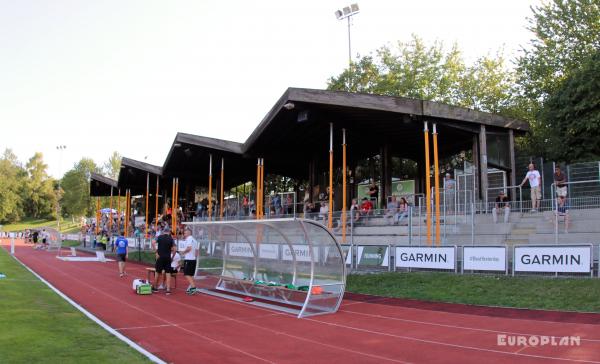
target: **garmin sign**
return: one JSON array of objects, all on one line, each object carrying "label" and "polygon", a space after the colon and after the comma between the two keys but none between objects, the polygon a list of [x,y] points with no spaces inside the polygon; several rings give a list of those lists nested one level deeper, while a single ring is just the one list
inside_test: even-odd
[{"label": "garmin sign", "polygon": [[395,257],[396,267],[405,268],[447,269],[448,270],[455,270],[455,247],[442,247],[438,248],[428,247],[396,247]]},{"label": "garmin sign", "polygon": [[591,246],[556,246],[550,247],[530,246],[526,247],[522,246],[518,246],[514,248],[514,271],[519,272],[550,272],[573,273],[589,273],[591,268]]}]

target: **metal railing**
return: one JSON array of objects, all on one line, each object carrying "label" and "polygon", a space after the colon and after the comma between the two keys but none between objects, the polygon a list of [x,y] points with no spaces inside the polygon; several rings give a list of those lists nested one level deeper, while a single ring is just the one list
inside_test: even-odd
[{"label": "metal railing", "polygon": [[[516,211],[518,210],[521,214],[523,211],[523,197],[522,186],[518,185],[513,186],[499,187],[488,188],[487,192],[492,191],[504,191],[505,195],[513,197],[512,201],[510,201],[511,205],[516,205],[516,207],[510,210]],[[485,213],[491,212],[492,207],[495,207],[496,201],[488,201],[488,202],[484,209]],[[516,191],[518,188],[518,199],[514,198],[516,197],[514,192],[509,194],[508,190]]]}]

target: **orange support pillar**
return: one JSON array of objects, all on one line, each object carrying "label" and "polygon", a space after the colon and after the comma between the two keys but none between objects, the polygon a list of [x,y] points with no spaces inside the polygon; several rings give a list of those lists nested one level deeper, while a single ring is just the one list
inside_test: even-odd
[{"label": "orange support pillar", "polygon": [[431,230],[431,192],[430,169],[429,144],[429,134],[428,125],[425,121],[424,128],[425,157],[425,171],[426,193],[426,211],[427,233],[427,243],[430,247],[432,243]]},{"label": "orange support pillar", "polygon": [[212,219],[212,154],[210,154],[209,157],[209,171],[208,192],[208,218],[210,222]]},{"label": "orange support pillar", "polygon": [[435,199],[435,212],[436,216],[435,225],[435,233],[436,231],[435,239],[436,245],[439,246],[441,241],[440,236],[440,205],[439,182],[438,150],[437,137],[437,132],[436,125],[434,122],[433,127],[433,135],[434,169],[434,177]]},{"label": "orange support pillar", "polygon": [[342,153],[342,172],[343,176],[342,181],[342,243],[346,243],[346,228],[347,218],[346,214],[347,206],[347,171],[346,148],[346,130],[342,129],[343,134]]},{"label": "orange support pillar", "polygon": [[330,139],[329,162],[329,202],[328,223],[328,228],[332,230],[333,224],[333,123],[330,123]]}]

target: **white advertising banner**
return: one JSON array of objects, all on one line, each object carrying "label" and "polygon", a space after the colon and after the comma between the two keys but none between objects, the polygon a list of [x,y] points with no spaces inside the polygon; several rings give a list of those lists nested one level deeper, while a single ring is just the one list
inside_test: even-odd
[{"label": "white advertising banner", "polygon": [[441,247],[437,248],[429,247],[396,247],[396,252],[395,257],[396,267],[407,268],[417,268],[440,269],[455,270],[455,247]]},{"label": "white advertising banner", "polygon": [[278,259],[279,257],[279,245],[277,244],[260,244],[259,253],[259,257],[263,259]]},{"label": "white advertising banner", "polygon": [[[308,245],[292,245],[296,257],[296,261],[307,262],[311,262],[310,254],[310,250]],[[289,261],[293,260],[293,256],[289,246],[283,246],[283,260],[287,260]],[[318,249],[313,247],[314,260],[318,263]]]},{"label": "white advertising banner", "polygon": [[247,243],[227,243],[228,249],[228,253],[230,256],[243,257],[254,257],[253,251],[251,246]]},{"label": "white advertising banner", "polygon": [[352,263],[352,249],[353,248],[349,247],[347,252],[346,253],[346,257],[345,264],[347,265],[351,265]]},{"label": "white advertising banner", "polygon": [[463,246],[463,269],[466,270],[489,271],[506,271],[506,247],[471,247]]},{"label": "white advertising banner", "polygon": [[554,272],[577,273],[589,273],[591,268],[591,248],[588,246],[555,246],[551,247],[531,246],[516,246],[514,249],[514,268],[515,272]]}]

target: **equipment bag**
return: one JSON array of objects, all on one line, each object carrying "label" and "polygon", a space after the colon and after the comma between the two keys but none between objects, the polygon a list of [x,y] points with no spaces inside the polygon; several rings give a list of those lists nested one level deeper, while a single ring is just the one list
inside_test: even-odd
[{"label": "equipment bag", "polygon": [[147,295],[152,293],[152,286],[145,280],[139,279],[135,279],[132,284],[132,287],[134,291],[138,294],[143,295]]}]

